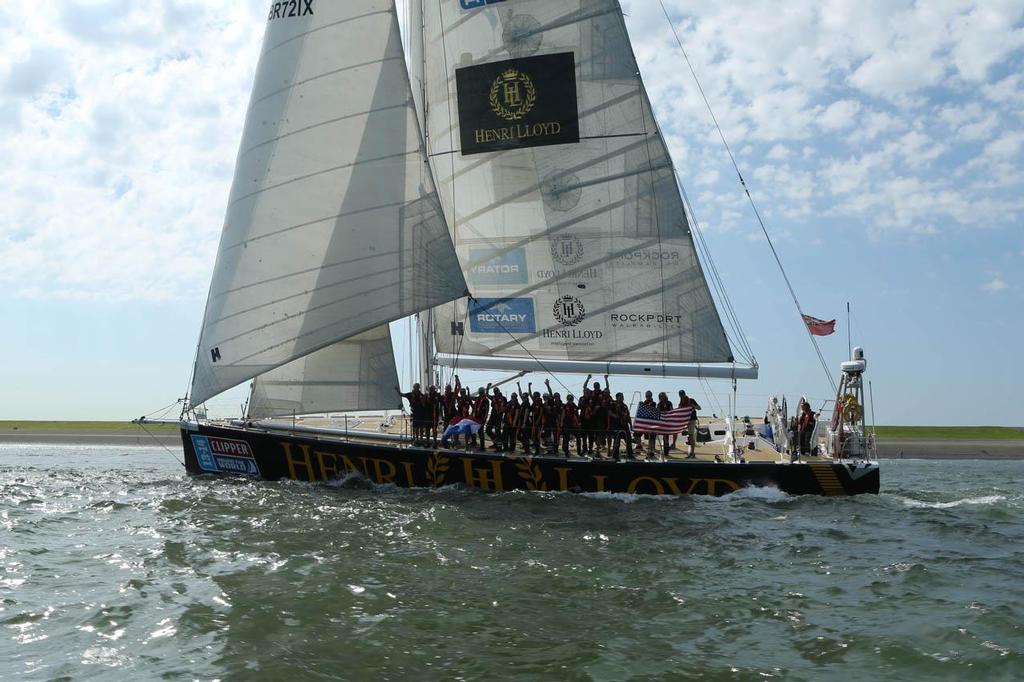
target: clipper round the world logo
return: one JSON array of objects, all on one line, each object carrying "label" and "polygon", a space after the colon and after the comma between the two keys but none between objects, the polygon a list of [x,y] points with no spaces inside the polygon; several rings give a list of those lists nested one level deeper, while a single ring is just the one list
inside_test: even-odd
[{"label": "clipper round the world logo", "polygon": [[579,128],[575,58],[573,52],[567,52],[499,61],[456,69],[461,149],[463,156],[499,150],[579,142]]}]

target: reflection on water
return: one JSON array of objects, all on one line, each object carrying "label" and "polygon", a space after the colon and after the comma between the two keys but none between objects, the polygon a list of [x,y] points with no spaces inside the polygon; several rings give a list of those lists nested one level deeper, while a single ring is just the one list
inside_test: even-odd
[{"label": "reflection on water", "polygon": [[1010,679],[1024,669],[1024,462],[886,462],[881,495],[852,498],[795,498],[771,489],[746,490],[721,498],[655,498],[602,494],[485,494],[474,490],[374,488],[356,479],[332,486],[186,478],[170,455],[160,450],[3,445],[0,449],[0,627],[0,672],[29,679],[223,678],[468,679],[511,677],[526,679],[850,679],[850,671],[872,678]]}]

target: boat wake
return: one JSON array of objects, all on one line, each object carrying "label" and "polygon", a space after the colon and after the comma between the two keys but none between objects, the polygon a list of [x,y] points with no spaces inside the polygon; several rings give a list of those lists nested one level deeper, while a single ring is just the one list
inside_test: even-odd
[{"label": "boat wake", "polygon": [[774,486],[748,486],[718,498],[710,498],[710,499],[725,501],[748,500],[756,500],[773,503],[792,500],[795,497],[787,493]]},{"label": "boat wake", "polygon": [[994,505],[1008,499],[1003,495],[991,495],[975,497],[970,497],[952,501],[944,502],[929,502],[896,495],[895,498],[904,504],[907,508],[923,508],[942,509],[953,508],[968,505],[977,506]]}]

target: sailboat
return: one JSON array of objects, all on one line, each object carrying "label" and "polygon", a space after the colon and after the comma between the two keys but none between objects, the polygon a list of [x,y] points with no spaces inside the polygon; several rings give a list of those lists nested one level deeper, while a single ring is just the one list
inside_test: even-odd
[{"label": "sailboat", "polygon": [[[404,46],[394,0],[295,0],[271,4],[181,426],[186,468],[190,474],[242,474],[273,480],[321,481],[357,474],[378,483],[420,488],[459,484],[495,491],[526,490],[723,495],[748,486],[774,486],[793,494],[852,494],[879,491],[879,467],[865,458],[831,457],[807,464],[781,461],[609,461],[595,458],[491,453],[414,445],[400,438],[294,426],[272,420],[305,414],[398,408],[398,378],[389,323],[415,316],[425,385],[443,369],[738,379],[757,378],[757,363],[738,360],[709,287],[674,168],[638,69],[618,0],[410,0],[409,41]],[[204,402],[249,380],[252,384],[246,419],[229,421],[201,419]]]}]

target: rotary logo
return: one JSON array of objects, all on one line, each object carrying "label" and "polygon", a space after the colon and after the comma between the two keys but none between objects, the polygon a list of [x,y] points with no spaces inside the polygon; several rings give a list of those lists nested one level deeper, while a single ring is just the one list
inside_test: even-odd
[{"label": "rotary logo", "polygon": [[493,81],[489,95],[489,102],[493,112],[507,121],[516,121],[520,120],[533,109],[536,102],[536,89],[531,79],[524,73],[514,68],[509,68],[503,72]]},{"label": "rotary logo", "polygon": [[576,265],[583,257],[583,246],[581,240],[577,237],[573,235],[566,235],[554,238],[551,242],[550,247],[552,257],[559,265],[568,266]]},{"label": "rotary logo", "polygon": [[586,315],[585,308],[579,298],[569,295],[565,295],[556,300],[553,306],[552,312],[556,320],[564,326],[572,327],[577,325],[585,319]]}]

